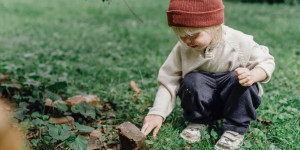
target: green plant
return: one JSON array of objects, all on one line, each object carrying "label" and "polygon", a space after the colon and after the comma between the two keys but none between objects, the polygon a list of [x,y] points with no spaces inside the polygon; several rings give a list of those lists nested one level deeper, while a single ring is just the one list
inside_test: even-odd
[{"label": "green plant", "polygon": [[[1,83],[0,90],[6,95],[14,99],[18,108],[16,113],[29,136],[33,133],[39,135],[29,139],[33,149],[54,149],[60,145],[69,145],[77,139],[78,143],[84,143],[77,133],[71,135],[67,140],[50,143],[53,139],[48,131],[40,132],[38,127],[32,128],[32,120],[35,120],[36,126],[46,124],[55,125],[47,119],[50,115],[43,112],[44,98],[48,97],[53,100],[65,100],[68,96],[94,94],[99,96],[103,102],[103,110],[95,109],[95,121],[90,115],[66,111],[75,117],[76,122],[82,125],[103,130],[105,143],[111,145],[119,143],[113,127],[125,121],[131,121],[140,127],[142,126],[144,117],[153,103],[157,89],[157,82],[156,78],[160,67],[177,41],[176,37],[167,25],[165,15],[169,1],[145,1],[133,0],[128,2],[137,15],[144,19],[144,23],[138,22],[125,5],[118,5],[118,1],[112,1],[107,5],[98,0],[53,0],[46,3],[38,0],[1,0],[0,5],[0,61],[0,72],[11,74],[9,81],[20,83],[22,87],[12,83]],[[299,66],[300,48],[298,43],[299,39],[299,27],[300,21],[299,6],[279,5],[265,5],[254,3],[234,3],[225,1],[225,24],[248,34],[254,35],[254,40],[270,48],[270,53],[275,57],[276,67],[270,83],[263,85],[265,93],[262,98],[262,103],[257,112],[258,118],[273,122],[268,126],[256,121],[252,122],[249,131],[246,135],[243,149],[299,149],[299,109],[300,89]],[[187,125],[183,118],[179,100],[177,100],[175,109],[165,121],[156,138],[148,135],[148,143],[152,149],[212,149],[216,141],[222,133],[220,128],[221,123],[215,124],[206,136],[210,135],[210,139],[204,139],[198,143],[190,144],[179,138],[180,131]],[[135,102],[133,100],[129,85],[129,80],[134,80],[142,91]],[[61,85],[60,89],[54,90],[50,85]],[[114,112],[115,117],[105,111],[109,110]],[[64,106],[58,106],[62,112],[65,110]],[[67,84],[54,84],[57,82],[64,82]],[[101,125],[96,122],[101,120]]]}]

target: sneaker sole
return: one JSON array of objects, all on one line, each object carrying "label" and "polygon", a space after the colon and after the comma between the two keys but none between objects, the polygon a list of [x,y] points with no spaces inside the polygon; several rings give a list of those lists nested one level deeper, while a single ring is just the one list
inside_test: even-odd
[{"label": "sneaker sole", "polygon": [[194,143],[200,141],[200,137],[199,139],[192,139],[188,138],[184,135],[181,133],[180,136],[182,138],[186,141],[190,143]]}]

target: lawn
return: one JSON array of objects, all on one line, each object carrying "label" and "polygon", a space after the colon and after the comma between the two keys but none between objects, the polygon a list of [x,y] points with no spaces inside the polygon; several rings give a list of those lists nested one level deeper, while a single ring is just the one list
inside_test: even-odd
[{"label": "lawn", "polygon": [[[9,73],[12,79],[19,81],[23,79],[31,79],[47,85],[53,82],[65,81],[69,84],[64,90],[59,92],[63,97],[74,95],[96,94],[103,101],[115,104],[116,118],[109,123],[118,124],[129,120],[141,128],[143,122],[143,118],[147,113],[153,102],[157,88],[156,78],[160,67],[177,41],[175,35],[167,25],[166,16],[169,1],[150,1],[128,0],[128,4],[143,21],[143,24],[130,12],[123,1],[113,0],[109,3],[98,0],[51,0],[46,1],[32,0],[0,0],[0,73]],[[252,122],[243,146],[244,149],[299,149],[300,133],[299,121],[300,117],[300,32],[300,6],[257,4],[225,2],[225,24],[229,26],[254,36],[255,41],[270,48],[270,53],[275,57],[276,68],[271,80],[268,84],[263,85],[265,91],[261,106],[257,109],[258,118],[267,121],[271,121],[271,125],[267,125],[263,122],[256,121]],[[219,125],[213,126],[211,132],[202,134],[207,135],[201,142],[190,144],[179,138],[179,134],[185,125],[178,99],[177,106],[164,123],[156,139],[149,136],[147,142],[153,149],[213,149],[214,144],[221,134]],[[137,100],[133,102],[129,83],[131,79],[135,81],[142,90]],[[38,74],[40,78],[32,78]],[[215,131],[217,135],[211,134]]]}]

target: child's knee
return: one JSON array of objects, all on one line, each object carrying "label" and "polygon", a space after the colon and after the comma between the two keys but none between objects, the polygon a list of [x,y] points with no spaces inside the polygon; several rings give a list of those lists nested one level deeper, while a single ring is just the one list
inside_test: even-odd
[{"label": "child's knee", "polygon": [[203,73],[196,72],[192,72],[188,74],[182,79],[180,86],[180,89],[187,89],[193,91],[195,91],[201,87],[201,85],[205,83],[205,75],[201,74]]}]

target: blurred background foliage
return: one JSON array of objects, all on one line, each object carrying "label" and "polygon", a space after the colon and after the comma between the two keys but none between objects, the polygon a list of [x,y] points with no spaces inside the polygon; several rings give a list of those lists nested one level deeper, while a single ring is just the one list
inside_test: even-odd
[{"label": "blurred background foliage", "polygon": [[[141,128],[145,116],[152,105],[157,89],[157,79],[158,70],[165,60],[177,40],[171,29],[167,26],[166,13],[169,1],[155,1],[127,0],[130,7],[145,22],[142,23],[132,14],[122,0],[0,0],[0,73],[9,74],[11,82],[20,82],[27,90],[25,98],[23,94],[11,95],[22,109],[22,114],[30,124],[34,111],[44,116],[43,108],[39,107],[44,102],[43,96],[49,94],[64,100],[69,96],[94,94],[100,97],[101,101],[112,104],[116,117],[101,124],[101,128],[106,125],[115,125],[129,120]],[[233,28],[254,36],[255,41],[270,48],[270,53],[275,57],[276,69],[269,83],[263,85],[265,92],[261,106],[257,110],[258,117],[264,120],[251,122],[251,127],[246,137],[243,149],[299,149],[300,133],[299,121],[300,117],[300,48],[299,44],[300,38],[300,7],[296,1],[286,1],[269,5],[268,1],[249,3],[245,3],[241,0],[228,0],[224,2],[225,8],[225,24]],[[220,123],[214,126],[210,133],[203,133],[207,138],[198,143],[190,144],[179,138],[179,134],[186,124],[182,116],[182,110],[178,99],[175,109],[162,126],[157,139],[148,136],[148,144],[154,149],[212,149],[216,141],[221,136]],[[131,80],[135,81],[142,91],[136,100],[132,100],[133,93],[128,85]],[[104,135],[113,144],[118,139],[110,137],[113,133],[113,127]],[[1,87],[2,89],[13,88],[6,84]],[[271,122],[267,126],[263,121]],[[78,122],[85,124],[84,117],[82,121]],[[24,105],[24,101],[31,105]],[[40,142],[46,142],[43,138]]]},{"label": "blurred background foliage", "polygon": [[283,4],[294,5],[298,5],[300,4],[300,0],[224,0],[227,1],[238,2],[253,3],[262,3],[277,4]]}]

